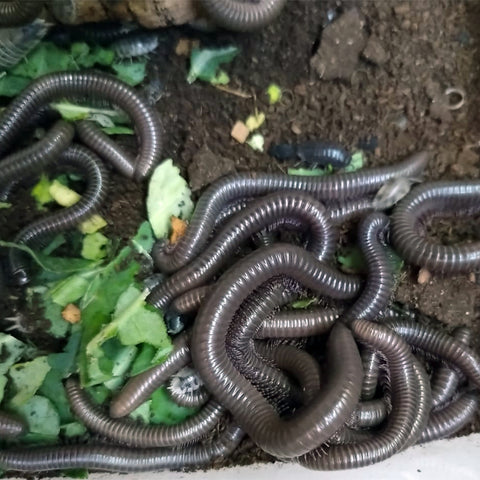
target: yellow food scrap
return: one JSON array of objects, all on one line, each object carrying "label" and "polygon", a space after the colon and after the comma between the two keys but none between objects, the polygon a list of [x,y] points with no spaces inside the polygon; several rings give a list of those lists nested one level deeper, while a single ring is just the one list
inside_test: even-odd
[{"label": "yellow food scrap", "polygon": [[247,127],[250,131],[253,131],[257,129],[264,123],[266,118],[264,113],[260,112],[253,115],[249,116],[246,121],[245,123]]},{"label": "yellow food scrap", "polygon": [[78,228],[84,234],[91,234],[95,233],[99,230],[106,226],[107,224],[106,220],[98,214],[93,214],[92,216],[85,220],[81,223]]},{"label": "yellow food scrap", "polygon": [[170,243],[174,244],[175,243],[182,237],[184,236],[187,228],[187,222],[177,217],[173,216],[171,216],[171,224],[172,232],[170,238]]},{"label": "yellow food scrap", "polygon": [[242,144],[244,144],[248,137],[250,133],[250,132],[249,128],[245,125],[245,123],[241,121],[237,121],[234,126],[231,132],[231,136],[238,142]]},{"label": "yellow food scrap", "polygon": [[66,321],[72,324],[74,324],[80,322],[81,318],[81,312],[80,310],[76,305],[72,304],[68,304],[64,309],[62,312],[62,318]]}]

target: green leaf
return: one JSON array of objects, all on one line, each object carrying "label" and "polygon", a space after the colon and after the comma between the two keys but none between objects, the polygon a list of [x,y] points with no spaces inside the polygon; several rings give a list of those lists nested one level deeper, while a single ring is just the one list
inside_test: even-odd
[{"label": "green leaf", "polygon": [[342,247],[337,255],[337,260],[341,266],[343,270],[349,273],[359,273],[366,272],[367,268],[365,258],[363,254],[358,246],[346,246]]},{"label": "green leaf", "polygon": [[81,198],[81,197],[78,193],[61,183],[56,179],[51,183],[48,191],[52,198],[60,205],[64,207],[69,207],[77,203]]},{"label": "green leaf", "polygon": [[85,235],[83,242],[83,248],[82,246],[81,256],[86,259],[93,260],[98,260],[102,259],[106,257],[108,253],[108,249],[111,243],[109,239],[99,232],[94,233]]},{"label": "green leaf", "polygon": [[64,234],[57,234],[53,239],[42,251],[41,253],[45,255],[49,255],[57,249],[57,248],[66,243],[66,239]]},{"label": "green leaf", "polygon": [[133,364],[130,372],[130,376],[134,376],[147,370],[153,366],[152,362],[154,357],[156,353],[156,348],[146,342],[140,346],[140,351],[136,357]]},{"label": "green leaf", "polygon": [[325,169],[318,168],[312,169],[298,168],[288,168],[288,174],[290,175],[307,176],[323,176],[329,174],[329,172]]},{"label": "green leaf", "polygon": [[82,222],[79,226],[79,230],[84,234],[94,234],[99,230],[105,227],[107,224],[106,220],[98,214],[93,214],[92,216]]},{"label": "green leaf", "polygon": [[33,397],[42,384],[47,374],[51,369],[46,356],[36,357],[33,361],[13,365],[9,370],[9,375],[12,381],[12,385],[16,393],[14,397],[10,400],[9,405],[12,408],[17,408],[24,404]]},{"label": "green leaf", "polygon": [[230,82],[230,78],[228,74],[224,71],[223,70],[219,70],[215,76],[209,82],[213,85],[226,85]]},{"label": "green leaf", "polygon": [[129,417],[133,419],[133,420],[140,421],[145,424],[148,424],[150,420],[150,410],[151,402],[150,400],[145,402],[132,412],[130,413]]},{"label": "green leaf", "polygon": [[124,62],[117,62],[112,64],[112,67],[116,74],[119,79],[132,86],[136,86],[144,81],[146,74],[146,65],[147,61],[146,59],[140,60]]},{"label": "green leaf", "polygon": [[169,235],[170,227],[170,221],[172,215],[188,221],[193,210],[193,203],[191,199],[191,192],[185,180],[180,175],[179,168],[174,166],[172,160],[168,159],[161,163],[154,171],[149,184],[147,200],[147,206],[148,218],[153,229],[154,233],[157,238],[163,238]]},{"label": "green leaf", "polygon": [[62,48],[58,47],[53,42],[41,42],[26,58],[23,62],[20,63],[10,70],[11,74],[32,79],[54,72],[69,70],[74,70],[78,69],[77,65],[69,52]]},{"label": "green leaf", "polygon": [[25,403],[14,410],[27,422],[29,432],[25,437],[25,441],[30,442],[40,442],[42,443],[55,441],[60,431],[60,420],[59,416],[50,400],[41,396],[34,396]]},{"label": "green leaf", "polygon": [[305,299],[297,300],[291,304],[292,308],[297,309],[305,309],[307,308],[314,303],[315,303],[316,299],[317,298],[307,298]]},{"label": "green leaf", "polygon": [[87,469],[68,469],[61,472],[60,473],[62,477],[63,477],[75,479],[88,479],[89,475],[89,473]]},{"label": "green leaf", "polygon": [[28,78],[9,74],[1,78],[0,79],[0,97],[4,96],[7,97],[13,97],[18,95],[22,91],[29,85],[31,80]]},{"label": "green leaf", "polygon": [[281,88],[277,85],[272,83],[268,87],[266,92],[268,97],[269,103],[271,105],[275,104],[275,103],[279,102],[282,97],[282,92]]},{"label": "green leaf", "polygon": [[85,259],[58,257],[54,257],[42,254],[44,253],[35,252],[27,246],[4,241],[0,240],[0,246],[10,248],[15,248],[29,254],[36,263],[44,270],[55,273],[63,274],[76,273],[90,269],[97,265],[97,262],[92,262]]},{"label": "green leaf", "polygon": [[152,394],[150,408],[150,422],[156,424],[163,424],[170,425],[180,423],[198,411],[198,408],[193,408],[181,407],[171,400],[165,387],[161,387]]},{"label": "green leaf", "polygon": [[55,353],[48,355],[48,362],[50,366],[61,374],[62,378],[65,378],[76,371],[76,362],[75,362],[79,349],[81,337],[81,325],[73,325],[71,331],[68,341],[61,353]]},{"label": "green leaf", "polygon": [[64,308],[68,304],[73,303],[82,298],[89,286],[92,275],[88,273],[75,275],[68,277],[65,279],[60,281],[52,287],[49,293],[51,298],[54,303]]},{"label": "green leaf", "polygon": [[4,209],[8,209],[11,208],[12,204],[7,202],[0,202],[0,210]]},{"label": "green leaf", "polygon": [[134,135],[135,131],[131,128],[123,126],[115,126],[111,127],[108,127],[102,128],[103,132],[107,134],[108,135]]},{"label": "green leaf", "polygon": [[48,177],[44,174],[42,174],[39,181],[37,183],[32,189],[31,192],[32,197],[36,200],[37,206],[42,207],[46,204],[51,202],[54,200],[52,196],[49,191],[50,185],[51,187],[51,182]]},{"label": "green leaf", "polygon": [[[187,82],[191,84],[197,79],[200,79],[207,82],[214,82],[219,80],[218,71],[220,65],[231,62],[239,52],[238,48],[234,46],[223,47],[225,48],[211,49],[193,49],[191,53],[190,64],[190,70],[187,77]],[[222,78],[220,75],[220,81]]]},{"label": "green leaf", "polygon": [[68,332],[71,325],[63,319],[62,315],[62,311],[63,307],[53,302],[51,297],[48,293],[41,297],[40,303],[44,310],[44,317],[50,322],[50,326],[48,329],[49,333],[56,338],[64,338]]},{"label": "green leaf", "polygon": [[113,63],[115,56],[113,50],[103,48],[99,46],[94,47],[91,49],[88,44],[82,42],[72,43],[70,48],[71,54],[78,66],[86,68],[90,68],[97,64],[108,66]]},{"label": "green leaf", "polygon": [[124,115],[123,113],[113,109],[104,109],[78,105],[72,103],[67,101],[61,101],[63,102],[51,103],[50,107],[59,112],[63,119],[67,121],[71,121],[88,120],[98,122],[101,126],[107,117],[109,125],[120,123],[123,124],[129,122],[129,118]]},{"label": "green leaf", "polygon": [[5,391],[5,387],[7,383],[7,377],[4,375],[0,375],[0,404],[3,400]]},{"label": "green leaf", "polygon": [[152,228],[148,221],[144,221],[140,226],[136,235],[132,240],[132,244],[136,251],[144,256],[149,257],[155,241]]},{"label": "green leaf", "polygon": [[[85,426],[78,422],[75,421],[61,425],[60,430],[63,435],[68,438],[78,437],[84,434],[87,430]],[[71,477],[74,478],[88,478],[87,477],[80,477]]]},{"label": "green leaf", "polygon": [[354,172],[362,168],[363,168],[364,162],[365,162],[364,155],[362,151],[358,151],[352,155],[352,158],[350,164],[343,170],[346,172]]},{"label": "green leaf", "polygon": [[70,409],[70,405],[62,382],[63,378],[61,372],[57,370],[50,370],[45,377],[43,382],[38,391],[38,393],[51,401],[55,408],[59,416],[61,423],[70,422],[74,420],[72,413]]},{"label": "green leaf", "polygon": [[2,375],[6,373],[12,365],[20,359],[26,348],[25,344],[18,340],[14,337],[5,333],[0,333],[0,374]]}]

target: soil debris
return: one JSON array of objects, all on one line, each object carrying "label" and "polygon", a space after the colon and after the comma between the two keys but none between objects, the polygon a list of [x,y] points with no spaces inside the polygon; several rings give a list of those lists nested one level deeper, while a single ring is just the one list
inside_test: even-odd
[{"label": "soil debris", "polygon": [[222,176],[236,172],[235,163],[233,160],[222,156],[216,155],[206,146],[205,146],[193,156],[192,161],[188,169],[189,183],[193,193],[200,190]]},{"label": "soil debris", "polygon": [[311,65],[323,80],[329,80],[340,79],[349,80],[357,66],[360,54],[364,49],[367,43],[367,35],[364,29],[365,25],[365,19],[358,9],[354,8],[349,10],[335,21],[327,26],[323,32],[320,47],[316,54],[311,58]]}]

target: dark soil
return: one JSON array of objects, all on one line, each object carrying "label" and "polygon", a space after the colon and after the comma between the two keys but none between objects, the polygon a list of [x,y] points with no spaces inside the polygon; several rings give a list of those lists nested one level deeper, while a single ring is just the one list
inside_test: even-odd
[{"label": "dark soil", "polygon": [[[164,84],[164,93],[157,106],[164,119],[165,138],[164,157],[173,159],[185,175],[194,171],[199,175],[217,170],[216,157],[231,158],[237,171],[253,170],[284,171],[287,166],[234,141],[229,134],[236,120],[245,120],[257,108],[266,114],[267,120],[261,130],[266,140],[266,151],[271,143],[323,139],[336,140],[352,150],[361,140],[375,138],[379,143],[368,155],[368,165],[375,165],[395,162],[420,149],[427,149],[432,153],[426,179],[478,178],[480,174],[480,124],[477,119],[480,108],[480,7],[477,1],[441,0],[412,1],[375,0],[330,2],[303,0],[290,2],[280,19],[262,32],[246,35],[224,32],[208,34],[184,28],[166,30],[164,40],[152,60],[158,65]],[[480,350],[480,288],[475,275],[446,278],[434,277],[424,285],[417,284],[417,269],[411,268],[403,276],[397,294],[398,300],[451,327],[466,324],[473,328],[475,347]],[[356,6],[365,17],[365,34],[376,42],[369,52],[369,59],[379,61],[381,66],[360,58],[349,75],[343,73],[343,79],[324,81],[310,64],[312,56],[317,50],[329,10],[339,14]],[[230,88],[255,95],[250,100],[199,82],[189,85],[184,81],[188,70],[188,58],[174,54],[174,48],[180,38],[199,39],[204,46],[234,44],[241,47],[241,53],[227,69],[231,78]],[[131,236],[140,220],[145,217],[144,204],[145,188],[112,174],[111,196],[104,212],[109,222],[109,233],[124,238]],[[0,237],[10,239],[15,231],[36,216],[32,203],[19,194],[14,201],[16,205],[23,200],[22,208],[0,211]],[[453,223],[446,221],[435,224],[436,235],[450,242],[473,240],[479,237],[478,222]],[[442,92],[448,87],[463,88],[466,93],[466,103],[460,110],[450,111],[442,107]],[[279,105],[269,106],[264,91],[271,82],[278,84],[286,91]],[[188,169],[200,150],[211,152],[211,168]],[[250,462],[253,456],[248,450],[233,461]],[[348,45],[344,46],[336,53],[340,58],[348,53]],[[471,430],[480,431],[480,422],[478,418]],[[193,177],[190,181],[202,184],[203,179]],[[383,52],[375,57],[379,44]]]}]

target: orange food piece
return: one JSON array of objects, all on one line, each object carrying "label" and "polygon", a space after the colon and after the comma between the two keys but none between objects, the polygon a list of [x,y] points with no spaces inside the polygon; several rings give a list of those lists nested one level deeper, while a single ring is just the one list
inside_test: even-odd
[{"label": "orange food piece", "polygon": [[64,309],[62,312],[62,318],[68,322],[72,324],[74,324],[80,322],[81,318],[81,311],[76,305],[72,304],[68,304]]},{"label": "orange food piece", "polygon": [[175,243],[185,234],[187,227],[187,222],[177,217],[173,216],[171,216],[171,224],[172,232],[170,238],[170,243],[174,244]]}]

